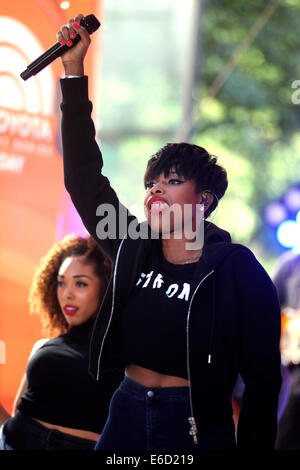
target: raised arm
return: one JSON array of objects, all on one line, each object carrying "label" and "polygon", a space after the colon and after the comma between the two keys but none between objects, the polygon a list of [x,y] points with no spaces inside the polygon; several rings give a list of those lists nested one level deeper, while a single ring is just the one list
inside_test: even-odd
[{"label": "raised arm", "polygon": [[63,101],[61,105],[62,115],[62,131],[65,185],[78,212],[87,230],[103,248],[111,259],[115,259],[121,240],[127,236],[127,227],[134,218],[120,202],[115,192],[111,187],[108,178],[102,175],[103,162],[101,153],[95,138],[95,129],[91,117],[92,105],[88,97],[88,79],[84,74],[84,59],[90,43],[90,38],[88,32],[78,24],[83,15],[78,15],[75,20],[70,20],[68,27],[64,26],[58,34],[58,41],[64,41],[67,45],[72,39],[72,35],[77,34],[81,35],[81,40],[61,57],[66,76],[75,76],[79,78],[61,78],[61,84]]}]

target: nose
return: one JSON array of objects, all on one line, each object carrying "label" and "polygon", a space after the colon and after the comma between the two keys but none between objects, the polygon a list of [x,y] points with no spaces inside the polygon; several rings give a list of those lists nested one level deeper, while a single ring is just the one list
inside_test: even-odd
[{"label": "nose", "polygon": [[74,294],[73,290],[71,286],[66,286],[66,287],[63,293],[63,297],[67,300],[69,299],[73,299],[74,298]]},{"label": "nose", "polygon": [[154,195],[155,194],[160,194],[164,192],[164,191],[160,183],[159,182],[155,183],[152,187],[151,186],[150,193]]}]

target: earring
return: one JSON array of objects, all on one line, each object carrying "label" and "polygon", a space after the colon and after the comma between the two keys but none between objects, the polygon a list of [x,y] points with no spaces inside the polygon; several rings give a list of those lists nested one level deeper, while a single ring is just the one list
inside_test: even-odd
[{"label": "earring", "polygon": [[203,205],[206,206],[210,203],[209,202],[208,198],[207,198],[203,196],[202,199],[201,203],[205,204]]}]

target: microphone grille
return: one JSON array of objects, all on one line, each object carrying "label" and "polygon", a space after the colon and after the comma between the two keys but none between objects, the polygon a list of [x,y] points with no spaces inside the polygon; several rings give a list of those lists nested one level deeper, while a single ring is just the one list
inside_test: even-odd
[{"label": "microphone grille", "polygon": [[92,14],[90,14],[83,18],[80,22],[81,25],[86,28],[89,34],[91,34],[95,32],[100,26],[101,24],[96,17]]}]

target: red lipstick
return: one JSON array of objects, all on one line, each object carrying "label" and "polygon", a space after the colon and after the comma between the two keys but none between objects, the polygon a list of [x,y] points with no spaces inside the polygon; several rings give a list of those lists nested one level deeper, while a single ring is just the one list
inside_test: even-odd
[{"label": "red lipstick", "polygon": [[75,314],[77,312],[79,308],[71,305],[65,305],[63,308],[65,314],[69,316],[71,316]]},{"label": "red lipstick", "polygon": [[163,198],[160,196],[155,196],[151,197],[147,202],[147,205],[148,209],[151,209],[151,205],[155,202],[161,202],[165,204],[167,204],[167,203],[164,198]]}]

